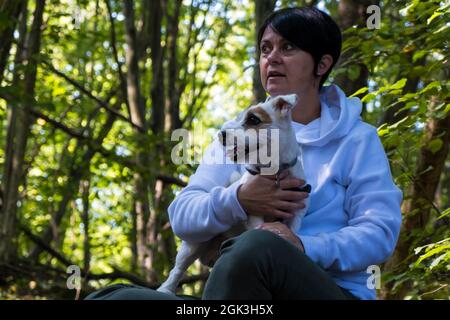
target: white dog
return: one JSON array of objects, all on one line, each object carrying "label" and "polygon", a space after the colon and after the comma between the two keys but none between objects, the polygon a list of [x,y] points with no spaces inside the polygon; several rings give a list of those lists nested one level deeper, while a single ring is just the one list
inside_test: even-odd
[{"label": "white dog", "polygon": [[[301,148],[297,141],[291,125],[291,111],[297,101],[297,97],[294,93],[290,95],[278,96],[267,101],[248,108],[239,115],[236,120],[227,122],[221,129],[219,138],[226,149],[226,153],[229,158],[238,163],[244,163],[247,171],[241,178],[239,174],[232,176],[230,184],[240,178],[245,182],[251,174],[277,174],[283,170],[289,169],[291,175],[306,181],[303,169]],[[224,240],[238,235],[246,230],[253,229],[264,223],[264,218],[255,216],[249,216],[247,221],[241,225],[234,226],[226,232],[206,242],[194,244],[183,241],[176,258],[175,266],[171,271],[168,278],[157,290],[161,292],[174,294],[181,278],[189,266],[198,258],[205,265],[212,266],[219,255],[219,247]],[[304,200],[305,208],[298,210],[291,219],[284,221],[295,234],[299,228],[303,217],[307,210],[308,204],[308,197]],[[311,187],[307,185],[301,188],[295,188],[295,190],[309,192]],[[262,163],[263,155],[269,155],[270,162]],[[279,185],[278,178],[275,184]]]}]

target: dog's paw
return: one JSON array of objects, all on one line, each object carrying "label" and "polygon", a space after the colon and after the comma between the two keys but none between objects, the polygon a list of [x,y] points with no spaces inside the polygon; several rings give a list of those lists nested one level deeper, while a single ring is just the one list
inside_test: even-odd
[{"label": "dog's paw", "polygon": [[160,288],[156,289],[156,291],[168,294],[173,295],[176,293],[174,292],[168,288],[166,287],[158,287]]}]

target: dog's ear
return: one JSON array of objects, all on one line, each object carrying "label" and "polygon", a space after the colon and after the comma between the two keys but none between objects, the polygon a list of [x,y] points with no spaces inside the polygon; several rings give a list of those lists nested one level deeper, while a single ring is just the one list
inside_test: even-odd
[{"label": "dog's ear", "polygon": [[296,104],[298,100],[298,96],[295,94],[292,94],[288,95],[283,95],[275,97],[272,102],[273,106],[276,111],[279,111],[282,116],[286,116],[290,111]]}]

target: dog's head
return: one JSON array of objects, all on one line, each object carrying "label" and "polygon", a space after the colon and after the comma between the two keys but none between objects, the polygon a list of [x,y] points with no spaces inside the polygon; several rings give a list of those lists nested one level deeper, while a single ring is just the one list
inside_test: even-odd
[{"label": "dog's head", "polygon": [[283,143],[290,143],[293,133],[291,126],[291,110],[296,105],[298,98],[296,94],[277,96],[263,103],[260,103],[249,107],[239,114],[236,119],[226,122],[222,127],[219,133],[219,139],[225,148],[227,156],[233,161],[250,165],[268,165],[268,163],[262,163],[261,154],[271,157],[270,163],[278,165],[279,153]]}]

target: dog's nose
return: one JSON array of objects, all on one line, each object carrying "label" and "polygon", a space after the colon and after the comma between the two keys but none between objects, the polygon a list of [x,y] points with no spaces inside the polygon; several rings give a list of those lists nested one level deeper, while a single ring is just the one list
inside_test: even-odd
[{"label": "dog's nose", "polygon": [[226,131],[224,130],[223,129],[220,133],[220,137],[221,141],[224,146],[226,145]]}]

